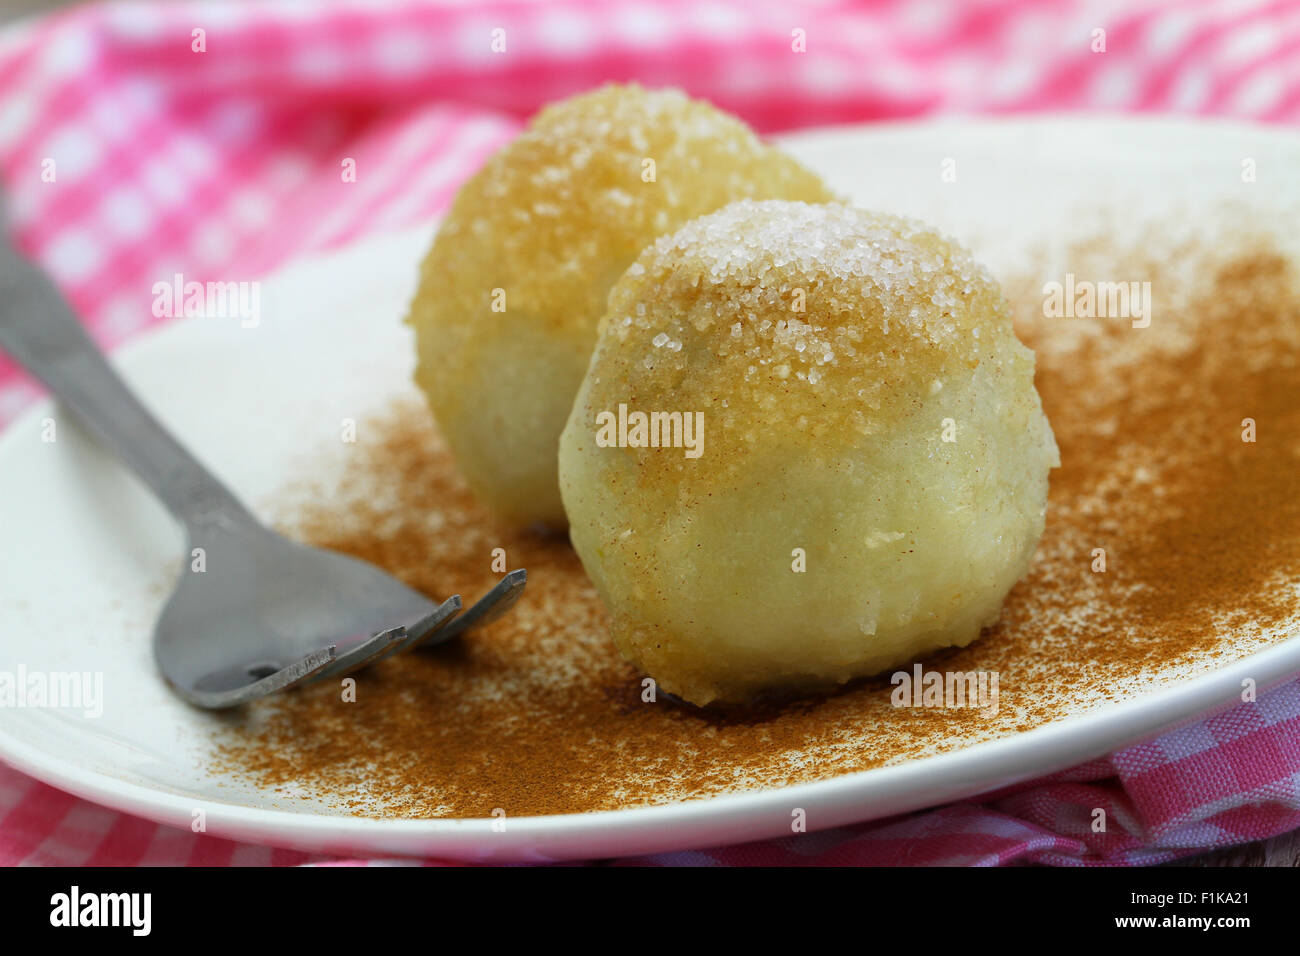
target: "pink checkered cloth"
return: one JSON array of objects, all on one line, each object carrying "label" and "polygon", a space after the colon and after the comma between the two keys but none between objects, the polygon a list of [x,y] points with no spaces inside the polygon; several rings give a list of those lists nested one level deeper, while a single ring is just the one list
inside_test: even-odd
[{"label": "pink checkered cloth", "polygon": [[[1100,6],[1053,2],[817,4],[714,0],[440,4],[367,3],[124,3],[83,7],[0,31],[0,167],[20,245],[47,266],[101,342],[112,346],[152,324],[152,284],[177,272],[198,281],[256,277],[301,254],[341,245],[361,236],[431,220],[487,155],[509,139],[539,105],[613,79],[679,86],[737,113],[762,131],[952,111],[999,112],[1096,108],[1223,115],[1274,123],[1300,121],[1300,9],[1293,3],[1196,2],[1170,9],[1142,0]],[[733,864],[1148,864],[1300,828],[1300,680],[1157,740],[1011,791],[902,818],[746,846],[668,854],[629,862]],[[298,852],[235,844],[104,810],[0,766],[0,862],[10,864],[288,864],[331,861]],[[41,392],[0,355],[0,423],[9,420]],[[1090,831],[1095,807],[1107,810],[1108,833]],[[342,183],[342,159],[356,160],[357,181]],[[1097,29],[1105,29],[1105,52],[1093,52]],[[795,31],[803,31],[807,52],[794,52]]]}]

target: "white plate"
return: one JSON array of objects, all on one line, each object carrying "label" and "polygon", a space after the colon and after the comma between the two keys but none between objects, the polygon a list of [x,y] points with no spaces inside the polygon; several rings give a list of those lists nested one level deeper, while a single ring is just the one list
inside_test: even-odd
[{"label": "white plate", "polygon": [[[717,845],[789,834],[790,807],[805,808],[810,830],[868,820],[972,795],[1088,760],[1235,699],[1246,676],[1265,686],[1300,671],[1298,636],[1228,665],[1022,734],[943,755],[814,783],[644,809],[510,820],[499,833],[488,820],[379,820],[348,817],[338,808],[295,801],[213,773],[206,762],[215,717],[186,707],[166,690],[151,664],[149,634],[183,541],[160,506],[112,458],[44,403],[17,421],[0,439],[0,671],[90,671],[104,674],[104,710],[97,719],[55,709],[0,709],[0,758],[36,778],[106,806],[186,828],[201,809],[211,836],[325,852],[509,860],[599,857]],[[1296,197],[1279,192],[1286,173],[1300,167],[1300,137],[1246,126],[1169,121],[1042,119],[1038,120],[889,126],[835,130],[790,137],[787,145],[860,204],[925,217],[965,241],[996,270],[1033,239],[1059,240],[1098,197],[1126,210],[1200,209],[1220,196],[1277,208]],[[262,322],[252,330],[230,319],[179,320],[123,350],[115,360],[145,401],[254,507],[264,504],[337,438],[338,421],[377,409],[408,386],[412,350],[400,318],[431,229],[373,239],[329,257],[299,264],[263,282]],[[1246,157],[1255,161],[1260,182],[1243,185],[1239,168]],[[42,442],[42,419],[58,418],[57,442]],[[946,159],[955,159],[956,183],[940,176]]]}]

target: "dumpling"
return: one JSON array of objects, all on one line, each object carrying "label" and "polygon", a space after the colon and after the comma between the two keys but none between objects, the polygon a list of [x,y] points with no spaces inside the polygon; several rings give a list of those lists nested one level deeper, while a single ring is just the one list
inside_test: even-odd
[{"label": "dumpling", "polygon": [[557,480],[557,443],[588,362],[610,287],[648,243],[691,219],[744,197],[823,201],[835,198],[815,175],[761,141],[740,120],[676,91],[650,91],[634,86],[608,86],[545,108],[519,137],[502,149],[460,190],[425,260],[408,320],[417,334],[417,378],[463,474],[482,501],[506,521],[566,526]]},{"label": "dumpling", "polygon": [[696,704],[823,688],[903,664],[940,647],[968,644],[996,619],[1006,593],[1026,569],[1044,527],[1049,470],[1059,464],[1057,448],[1034,385],[1034,356],[1016,337],[999,285],[967,252],[919,222],[835,205],[743,200],[691,222],[650,246],[613,286],[593,356],[560,442],[560,481],[573,544],[606,603],[619,649],[664,689]]}]

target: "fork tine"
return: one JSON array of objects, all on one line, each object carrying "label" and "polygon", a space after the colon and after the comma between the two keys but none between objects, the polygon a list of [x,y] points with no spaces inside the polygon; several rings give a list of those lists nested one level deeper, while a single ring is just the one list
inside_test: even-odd
[{"label": "fork tine", "polygon": [[400,626],[379,632],[337,658],[332,664],[313,676],[313,680],[344,676],[401,651],[419,642],[425,637],[441,628],[459,612],[462,606],[460,595],[453,595],[423,618],[408,626]]},{"label": "fork tine", "polygon": [[338,657],[334,663],[316,675],[316,679],[345,675],[407,648],[442,627],[461,610],[462,602],[460,595],[453,595],[423,618],[408,626],[400,626],[379,632],[355,648]]},{"label": "fork tine", "polygon": [[253,682],[227,690],[211,691],[182,686],[169,682],[184,698],[200,707],[215,709],[233,707],[255,699],[298,686],[318,675],[336,659],[336,645],[331,645],[306,655],[299,660]]},{"label": "fork tine", "polygon": [[314,679],[344,676],[357,670],[386,654],[396,645],[404,641],[406,637],[406,627],[399,626],[376,633],[342,655],[338,656],[333,663],[315,675]]},{"label": "fork tine", "polygon": [[422,642],[428,636],[446,626],[461,611],[462,603],[461,595],[453,595],[436,608],[433,612],[411,625],[404,627],[405,634],[403,638],[387,646],[382,653],[371,658],[367,663],[373,663],[386,657],[399,653]]},{"label": "fork tine", "polygon": [[420,644],[428,637],[446,627],[462,609],[463,603],[460,595],[453,595],[430,614],[411,625],[407,628],[410,639],[402,648]]},{"label": "fork tine", "polygon": [[[526,569],[518,569],[507,574],[486,594],[468,610],[445,627],[437,631],[439,643],[449,640],[472,628],[490,623],[508,611],[520,597],[526,585],[527,578]],[[433,636],[434,631],[414,642],[418,646],[426,645],[426,638]]]}]

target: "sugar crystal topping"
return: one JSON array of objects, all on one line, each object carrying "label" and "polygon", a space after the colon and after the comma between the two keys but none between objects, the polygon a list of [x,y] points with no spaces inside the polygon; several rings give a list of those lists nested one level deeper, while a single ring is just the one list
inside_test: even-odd
[{"label": "sugar crystal topping", "polygon": [[612,85],[546,107],[515,140],[495,154],[458,194],[424,266],[425,282],[435,290],[428,305],[454,336],[474,322],[492,319],[486,304],[494,287],[507,291],[510,309],[590,342],[610,285],[652,239],[741,197],[826,201],[835,198],[817,177],[788,156],[764,144],[742,121],[679,91]]},{"label": "sugar crystal topping", "polygon": [[1032,355],[1015,339],[1008,311],[996,281],[966,251],[917,221],[835,205],[743,200],[691,222],[647,249],[611,292],[596,365],[600,400],[634,400],[654,408],[671,396],[672,406],[703,410],[742,441],[759,441],[759,429],[786,422],[795,441],[801,435],[824,447],[829,438],[851,443],[897,421],[955,376],[966,376],[983,362],[1031,379]]}]

